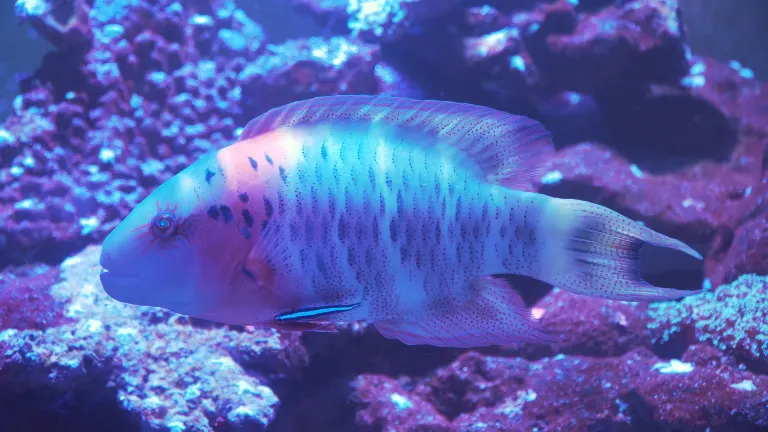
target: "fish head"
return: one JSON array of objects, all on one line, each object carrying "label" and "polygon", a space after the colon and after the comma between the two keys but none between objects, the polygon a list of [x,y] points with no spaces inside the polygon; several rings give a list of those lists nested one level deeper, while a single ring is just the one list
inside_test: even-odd
[{"label": "fish head", "polygon": [[100,277],[104,290],[113,298],[119,301],[136,305],[161,307],[175,312],[196,316],[203,315],[207,304],[215,303],[217,290],[224,290],[230,281],[226,266],[220,265],[235,248],[227,244],[226,234],[209,214],[211,208],[221,204],[223,183],[214,157],[200,159],[159,186],[132,210],[104,240],[100,261],[102,268]]}]

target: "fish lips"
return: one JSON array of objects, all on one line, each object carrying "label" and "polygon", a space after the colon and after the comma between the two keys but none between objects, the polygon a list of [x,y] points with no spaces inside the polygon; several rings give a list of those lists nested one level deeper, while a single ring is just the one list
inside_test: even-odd
[{"label": "fish lips", "polygon": [[148,300],[147,295],[151,295],[148,291],[151,285],[140,277],[122,274],[102,267],[99,277],[103,288],[109,296],[118,301],[136,305],[148,305]]}]

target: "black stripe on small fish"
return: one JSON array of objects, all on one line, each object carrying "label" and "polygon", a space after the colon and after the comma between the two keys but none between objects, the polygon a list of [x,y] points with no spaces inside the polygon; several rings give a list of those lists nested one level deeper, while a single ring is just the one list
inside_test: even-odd
[{"label": "black stripe on small fish", "polygon": [[205,175],[205,180],[208,185],[211,185],[211,180],[215,175],[217,173],[212,172],[210,169],[206,168]]},{"label": "black stripe on small fish", "polygon": [[285,322],[305,320],[352,310],[360,305],[360,303],[356,303],[351,305],[339,305],[310,308],[296,310],[276,315],[273,319],[277,322]]}]

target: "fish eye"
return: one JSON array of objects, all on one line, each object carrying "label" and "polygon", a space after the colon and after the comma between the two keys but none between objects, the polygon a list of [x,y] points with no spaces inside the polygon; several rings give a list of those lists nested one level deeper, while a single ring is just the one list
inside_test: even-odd
[{"label": "fish eye", "polygon": [[162,211],[153,217],[151,224],[151,232],[157,237],[168,238],[174,235],[177,228],[177,220],[175,215],[166,211]]}]

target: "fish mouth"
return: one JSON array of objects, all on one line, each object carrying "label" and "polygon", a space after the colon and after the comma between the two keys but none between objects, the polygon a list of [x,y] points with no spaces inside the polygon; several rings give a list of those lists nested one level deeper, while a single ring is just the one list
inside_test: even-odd
[{"label": "fish mouth", "polygon": [[134,276],[122,274],[112,270],[106,268],[102,268],[100,274],[100,278],[102,282],[102,285],[109,285],[111,286],[117,284],[121,285],[128,284],[134,284],[139,282],[140,278]]},{"label": "fish mouth", "polygon": [[139,277],[120,273],[103,267],[99,275],[102,286],[105,292],[111,297],[116,300],[124,303],[128,303],[136,305],[146,305],[146,298],[142,298],[147,294],[143,288],[148,284]]},{"label": "fish mouth", "polygon": [[158,287],[162,286],[162,282],[144,277],[122,273],[102,267],[99,276],[103,290],[113,299],[120,302],[137,306],[141,306],[160,307],[178,313],[189,308],[193,301],[181,301],[177,299],[169,299],[161,296],[162,290],[158,290]]}]

